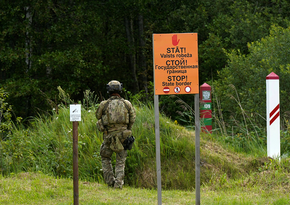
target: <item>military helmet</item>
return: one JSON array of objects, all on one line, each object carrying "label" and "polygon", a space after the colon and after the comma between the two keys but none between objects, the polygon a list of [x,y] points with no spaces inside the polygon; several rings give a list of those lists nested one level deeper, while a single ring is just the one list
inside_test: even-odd
[{"label": "military helmet", "polygon": [[111,80],[106,86],[107,91],[110,93],[115,93],[113,92],[120,93],[122,90],[122,83],[118,82],[120,81],[115,80]]}]

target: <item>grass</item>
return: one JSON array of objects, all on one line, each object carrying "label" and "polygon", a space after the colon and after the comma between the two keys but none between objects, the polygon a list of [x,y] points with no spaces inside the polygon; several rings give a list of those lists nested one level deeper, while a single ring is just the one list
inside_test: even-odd
[{"label": "grass", "polygon": [[[0,204],[11,205],[22,205],[26,204],[41,205],[69,205],[73,204],[73,183],[71,179],[57,178],[38,172],[39,173],[24,173],[14,174],[9,177],[0,177]],[[289,204],[289,187],[279,186],[275,185],[271,187],[262,187],[259,185],[249,185],[245,184],[244,186],[236,186],[232,188],[224,189],[223,188],[214,190],[211,187],[203,185],[201,189],[201,204],[218,205],[235,205],[233,204],[248,205],[256,204],[263,205],[281,205]],[[79,181],[79,203],[88,205],[111,204],[123,205],[138,204],[146,205],[157,204],[157,189],[145,189],[126,186],[121,190],[109,188],[104,184],[95,182]],[[195,204],[195,190],[188,191],[174,190],[162,190],[162,204],[182,205]]]},{"label": "grass", "polygon": [[[72,161],[72,124],[69,120],[69,110],[67,106],[61,105],[52,115],[33,118],[29,128],[18,127],[4,140],[0,140],[0,204],[73,204]],[[289,204],[290,168],[289,157],[285,156],[279,161],[267,158],[263,132],[255,128],[254,132],[248,130],[232,134],[216,131],[212,134],[201,133],[200,137],[201,163],[201,204]],[[109,189],[103,181],[99,151],[102,140],[102,134],[96,129],[95,104],[85,103],[82,109],[82,120],[79,124],[79,167],[80,189],[80,204],[157,204],[155,146],[154,111],[153,106],[140,104],[135,105],[137,116],[133,129],[133,134],[136,139],[133,149],[127,153],[125,187],[121,190]],[[195,133],[164,116],[160,114],[160,140],[162,187],[162,204],[195,204],[195,155]],[[285,132],[281,139],[284,150],[288,150],[289,132]],[[111,162],[115,163],[114,157]]]},{"label": "grass", "polygon": [[[32,126],[27,129],[21,128],[15,129],[9,139],[1,141],[0,152],[1,156],[0,163],[0,170],[3,175],[9,176],[10,173],[29,172],[40,172],[57,177],[68,178],[72,178],[72,124],[69,120],[69,109],[63,106],[58,109],[58,113],[54,113],[50,116],[36,118],[31,122]],[[160,120],[161,158],[163,189],[175,189],[190,190],[194,188],[192,181],[195,181],[195,168],[194,159],[195,147],[194,132],[186,129],[163,116],[160,116]],[[208,183],[218,180],[218,176],[224,176],[228,179],[237,179],[241,175],[245,175],[256,171],[269,161],[264,155],[255,155],[255,152],[250,154],[238,153],[225,143],[220,143],[218,136],[201,133],[201,170],[203,173],[201,176],[202,183]],[[154,128],[154,120],[153,109],[149,106],[140,105],[135,107],[137,115],[136,122],[133,128],[133,134],[136,139],[133,149],[128,152],[128,156],[126,162],[126,174],[125,183],[131,186],[150,189],[156,187],[155,139]],[[95,107],[87,110],[82,109],[82,120],[79,124],[79,167],[80,179],[92,182],[103,182],[99,150],[102,141],[102,135],[96,130]]]}]

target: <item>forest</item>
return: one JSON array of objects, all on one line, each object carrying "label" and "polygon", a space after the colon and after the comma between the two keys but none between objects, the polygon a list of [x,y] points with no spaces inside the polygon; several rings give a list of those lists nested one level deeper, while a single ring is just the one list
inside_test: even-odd
[{"label": "forest", "polygon": [[[32,116],[49,112],[60,104],[59,87],[63,90],[76,102],[84,98],[84,91],[92,91],[101,100],[108,97],[106,93],[105,86],[110,80],[115,79],[123,83],[125,90],[123,97],[137,99],[144,102],[152,101],[153,97],[152,33],[182,33],[191,32],[198,33],[199,73],[199,79],[200,85],[206,82],[212,86],[214,91],[218,97],[226,117],[230,118],[233,111],[236,115],[239,111],[226,95],[238,93],[241,101],[245,103],[245,110],[264,116],[264,107],[257,107],[257,103],[261,102],[265,104],[265,78],[271,71],[281,76],[281,87],[285,85],[281,92],[286,97],[281,97],[281,102],[287,102],[290,86],[286,83],[289,78],[289,17],[290,2],[286,0],[205,0],[201,1],[177,0],[125,0],[121,1],[113,0],[84,1],[74,0],[16,0],[12,1],[4,0],[0,2],[0,59],[1,113],[13,109],[12,118],[25,120]],[[178,119],[177,112],[186,112],[177,108],[173,99],[167,96],[162,96],[160,101],[161,111],[170,117]],[[189,104],[193,103],[193,96],[179,96]],[[284,105],[284,111],[288,109],[288,105]],[[2,115],[3,123],[6,115]]]},{"label": "forest", "polygon": [[[97,130],[95,113],[101,101],[108,98],[105,84],[114,79],[123,83],[122,97],[131,101],[136,111],[136,121],[132,130],[136,140],[126,160],[125,181],[126,186],[122,197],[133,199],[137,192],[136,204],[149,199],[153,200],[151,193],[146,195],[145,189],[152,190],[156,187],[154,98],[153,57],[153,34],[198,33],[198,57],[199,85],[206,83],[212,87],[212,134],[201,132],[201,180],[207,204],[251,203],[264,204],[289,204],[290,108],[290,1],[285,0],[92,0],[0,0],[0,177],[3,189],[0,202],[17,204],[30,203],[44,203],[45,197],[49,204],[71,202],[71,192],[61,201],[64,192],[72,191],[66,186],[62,188],[54,183],[59,179],[72,179],[72,125],[69,119],[69,104],[77,103],[82,105],[82,118],[79,124],[79,173],[82,187],[92,186],[91,195],[83,195],[83,200],[95,200],[97,204],[101,200],[111,198],[112,204],[127,204],[101,184],[103,180],[100,148],[104,136]],[[186,197],[195,198],[187,192],[182,195],[174,190],[194,191],[195,171],[195,147],[194,136],[195,124],[194,95],[159,95],[162,173],[162,188],[173,192],[167,192],[167,204],[181,204],[179,200]],[[281,161],[275,160],[267,156],[266,95],[266,76],[273,72],[279,76],[280,93],[280,127]],[[48,193],[41,196],[42,185]],[[132,187],[143,188],[128,192]],[[51,181],[47,176],[55,176]]]}]

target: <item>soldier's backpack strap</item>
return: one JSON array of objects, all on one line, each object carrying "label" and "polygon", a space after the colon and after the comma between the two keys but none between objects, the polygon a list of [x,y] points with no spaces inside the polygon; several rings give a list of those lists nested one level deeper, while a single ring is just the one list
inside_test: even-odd
[{"label": "soldier's backpack strap", "polygon": [[128,112],[131,110],[131,107],[125,103],[125,100],[123,98],[119,99],[123,102]]},{"label": "soldier's backpack strap", "polygon": [[107,110],[109,103],[113,100],[109,99],[108,99],[104,106],[103,111],[102,109],[102,114],[105,115],[105,111]]}]

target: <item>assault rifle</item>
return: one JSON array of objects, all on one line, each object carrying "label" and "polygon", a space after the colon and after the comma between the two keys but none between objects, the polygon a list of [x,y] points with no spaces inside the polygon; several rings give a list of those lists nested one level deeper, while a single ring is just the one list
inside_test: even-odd
[{"label": "assault rifle", "polygon": [[136,139],[132,136],[131,136],[127,138],[126,138],[124,142],[123,143],[124,150],[131,150],[134,142],[135,140]]}]

